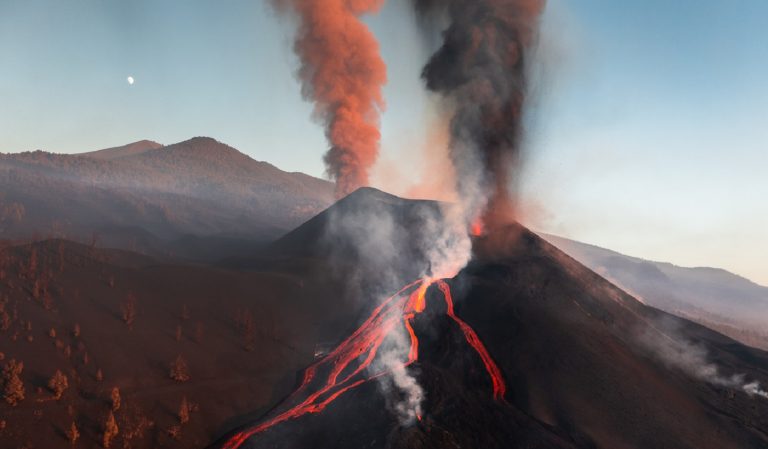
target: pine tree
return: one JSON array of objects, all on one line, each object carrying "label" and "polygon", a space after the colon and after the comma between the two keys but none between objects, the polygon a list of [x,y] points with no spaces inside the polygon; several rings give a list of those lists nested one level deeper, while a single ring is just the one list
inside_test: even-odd
[{"label": "pine tree", "polygon": [[70,429],[66,431],[66,435],[71,444],[74,445],[78,439],[79,439],[80,435],[79,431],[74,421],[71,424]]},{"label": "pine tree", "polygon": [[103,448],[109,448],[113,439],[118,435],[119,431],[113,412],[110,411],[106,419],[104,424],[103,443]]},{"label": "pine tree", "polygon": [[111,393],[111,401],[112,411],[115,412],[119,410],[121,405],[121,398],[119,388],[115,386],[115,387],[112,388]]},{"label": "pine tree", "polygon": [[186,396],[184,396],[180,404],[178,415],[179,421],[182,425],[189,421],[190,407],[188,402]]},{"label": "pine tree", "polygon": [[4,367],[2,375],[4,385],[3,392],[4,398],[7,403],[12,406],[16,406],[19,402],[23,400],[25,396],[25,389],[20,377],[23,370],[23,362],[18,362],[14,359],[11,359]]},{"label": "pine tree", "polygon": [[188,366],[186,361],[180,354],[171,364],[170,373],[170,377],[174,380],[178,382],[187,382],[190,378]]},{"label": "pine tree", "polygon": [[56,370],[53,376],[49,379],[48,384],[49,389],[53,392],[56,400],[59,400],[62,396],[64,392],[68,387],[68,378],[60,370]]}]

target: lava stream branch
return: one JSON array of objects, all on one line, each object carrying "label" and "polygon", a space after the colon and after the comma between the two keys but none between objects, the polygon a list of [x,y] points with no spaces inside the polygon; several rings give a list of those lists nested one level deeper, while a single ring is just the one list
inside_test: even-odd
[{"label": "lava stream branch", "polygon": [[454,311],[454,305],[449,285],[442,280],[438,280],[438,288],[442,291],[447,307],[447,315],[455,321],[461,329],[468,343],[473,347],[480,357],[492,381],[494,398],[498,400],[503,400],[506,392],[506,385],[500,370],[490,355],[474,329],[456,315]]},{"label": "lava stream branch", "polygon": [[[419,341],[412,324],[414,317],[426,309],[426,292],[433,283],[432,279],[420,279],[409,284],[382,302],[353,334],[348,337],[330,353],[307,368],[299,388],[288,398],[288,403],[319,381],[318,373],[325,375],[324,381],[300,403],[259,424],[236,433],[225,442],[221,449],[237,449],[251,437],[287,420],[294,419],[309,413],[319,413],[342,394],[369,381],[391,373],[391,368],[372,374],[366,372],[374,361],[382,344],[401,322],[410,337],[410,348],[407,360],[402,362],[401,368],[404,369],[418,360]],[[492,381],[494,399],[503,400],[506,387],[500,370],[473,329],[455,314],[450,288],[444,280],[437,280],[437,284],[446,303],[448,316],[459,325],[466,340],[479,355]]]}]

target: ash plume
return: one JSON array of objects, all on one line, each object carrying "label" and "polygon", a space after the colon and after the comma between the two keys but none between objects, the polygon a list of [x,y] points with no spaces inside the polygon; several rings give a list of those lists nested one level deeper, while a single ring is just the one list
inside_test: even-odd
[{"label": "ash plume", "polygon": [[413,0],[425,28],[447,21],[442,44],[423,69],[422,76],[427,88],[443,98],[451,116],[450,123],[451,132],[450,153],[457,174],[457,190],[471,220],[481,216],[489,224],[511,220],[514,212],[514,204],[510,189],[513,171],[520,159],[523,108],[526,96],[526,79],[529,51],[536,37],[539,19],[546,0]]},{"label": "ash plume", "polygon": [[314,116],[325,125],[325,133],[331,147],[324,157],[327,173],[336,183],[336,196],[340,198],[363,186],[368,186],[369,170],[377,158],[380,142],[379,115],[384,106],[382,87],[386,82],[386,66],[380,55],[378,41],[359,17],[364,14],[377,12],[384,0],[272,0],[278,10],[291,9],[300,20],[293,48],[301,63],[297,74],[302,83],[302,95],[315,102]]}]

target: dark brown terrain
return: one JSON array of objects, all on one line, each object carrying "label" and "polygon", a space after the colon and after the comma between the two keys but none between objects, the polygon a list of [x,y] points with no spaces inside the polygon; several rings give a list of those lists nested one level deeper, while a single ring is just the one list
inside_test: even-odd
[{"label": "dark brown terrain", "polygon": [[[20,377],[26,396],[16,406],[0,403],[0,448],[68,447],[66,433],[74,421],[81,435],[74,447],[101,447],[112,387],[119,387],[122,405],[114,414],[119,430],[110,447],[152,448],[204,447],[279,410],[319,346],[341,342],[375,306],[367,298],[375,298],[391,285],[363,267],[369,254],[357,246],[370,229],[354,229],[362,220],[344,220],[352,243],[342,241],[344,233],[328,238],[331,221],[374,214],[378,221],[391,218],[393,235],[400,236],[388,261],[409,261],[391,272],[404,279],[424,271],[422,242],[431,220],[441,209],[437,203],[409,201],[364,188],[263,250],[219,264],[194,264],[118,250],[108,250],[58,239],[4,247],[0,261],[0,297],[2,301],[0,344],[4,365],[13,359],[25,363]],[[252,447],[558,448],[762,448],[768,446],[768,400],[697,378],[685,369],[665,361],[648,341],[683,341],[706,349],[708,361],[718,366],[724,376],[743,374],[746,381],[768,382],[768,356],[703,327],[647,307],[525,229],[511,225],[475,240],[475,260],[451,281],[457,314],[474,328],[501,369],[507,385],[506,402],[494,401],[486,372],[453,323],[446,320],[435,287],[428,290],[429,309],[413,322],[421,343],[419,362],[410,368],[426,391],[423,420],[415,426],[400,427],[375,381],[343,394],[323,412],[283,423],[249,440]],[[68,386],[57,401],[47,383],[58,369],[68,378]],[[188,380],[171,378],[171,364],[180,355],[187,364]],[[183,399],[192,404],[189,422],[182,423],[178,412]],[[362,280],[350,289],[350,278]]]}]

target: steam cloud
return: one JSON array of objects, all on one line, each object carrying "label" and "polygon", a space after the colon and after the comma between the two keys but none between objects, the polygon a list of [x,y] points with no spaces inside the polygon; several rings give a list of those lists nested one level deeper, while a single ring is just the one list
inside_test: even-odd
[{"label": "steam cloud", "polygon": [[664,333],[654,333],[646,332],[640,336],[640,342],[657,356],[668,367],[679,369],[694,378],[715,385],[730,389],[741,390],[751,396],[759,396],[768,399],[768,394],[757,381],[745,382],[746,375],[742,373],[735,374],[728,376],[723,374],[718,366],[709,360],[706,348],[690,341],[681,335],[674,323],[663,321],[658,324],[658,329],[662,329]]},{"label": "steam cloud", "polygon": [[442,19],[447,18],[448,24],[444,32],[442,45],[432,56],[423,70],[422,76],[429,90],[441,95],[451,112],[451,133],[450,154],[456,170],[458,193],[471,220],[481,215],[485,222],[491,224],[511,219],[514,211],[510,187],[512,171],[519,161],[522,129],[522,114],[526,93],[527,54],[537,34],[538,21],[546,0],[413,0],[424,25],[439,24]]},{"label": "steam cloud", "polygon": [[382,377],[379,381],[379,386],[383,391],[387,405],[396,415],[403,426],[412,425],[422,413],[422,402],[424,398],[424,391],[414,376],[402,365],[402,361],[407,355],[409,343],[402,332],[396,332],[394,336],[394,340],[383,349],[381,359],[375,364],[374,369],[386,369],[392,373],[391,377]]},{"label": "steam cloud", "polygon": [[385,0],[272,0],[279,11],[290,7],[299,19],[299,27],[293,49],[302,62],[297,75],[302,82],[302,94],[315,102],[315,116],[326,126],[326,136],[331,146],[324,158],[328,174],[336,183],[336,197],[342,197],[360,187],[368,185],[369,170],[377,158],[380,140],[379,113],[385,107],[381,90],[386,81],[386,67],[379,53],[379,46],[373,34],[359,18],[361,14],[377,12]]},{"label": "steam cloud", "polygon": [[[341,270],[352,296],[384,298],[418,278],[449,278],[455,276],[471,258],[471,242],[466,232],[466,223],[461,209],[454,205],[420,202],[407,206],[398,199],[383,193],[370,190],[368,195],[355,194],[343,199],[339,204],[357,203],[341,212],[329,215],[330,223],[323,240],[330,252],[333,265]],[[422,412],[422,403],[425,393],[411,370],[403,367],[403,361],[407,360],[410,349],[410,341],[403,326],[397,326],[379,350],[379,356],[369,368],[370,373],[386,371],[392,375],[379,377],[379,385],[390,409],[404,426],[411,425]]]}]

